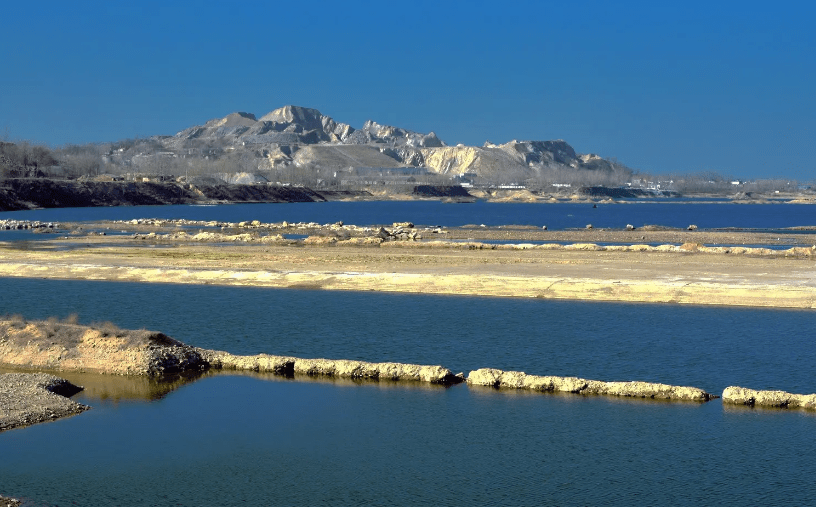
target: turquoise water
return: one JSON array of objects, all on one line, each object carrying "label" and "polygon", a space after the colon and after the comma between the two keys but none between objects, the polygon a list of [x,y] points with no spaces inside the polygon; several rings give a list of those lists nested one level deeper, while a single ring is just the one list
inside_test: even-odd
[{"label": "turquoise water", "polygon": [[[75,398],[95,408],[79,416],[0,434],[0,493],[24,498],[31,505],[585,505],[816,504],[812,479],[816,470],[816,413],[727,407],[716,400],[705,404],[657,402],[412,384],[290,379],[267,376],[209,375],[162,395],[111,398],[90,387]],[[444,365],[458,372],[487,367],[606,380],[640,380],[697,386],[719,395],[727,385],[816,393],[816,352],[811,335],[816,319],[811,311],[358,293],[0,278],[0,312],[34,319],[78,313],[82,324],[109,320],[122,327],[156,329],[193,345],[245,354],[261,353]],[[652,223],[677,226],[777,228],[816,224],[816,207],[787,205],[755,206],[639,203],[615,206],[398,203],[324,203],[297,205],[241,205],[218,207],[89,208],[0,214],[4,218],[62,221],[153,217],[238,220],[382,223],[405,220],[442,225],[526,223],[554,228]]]}]

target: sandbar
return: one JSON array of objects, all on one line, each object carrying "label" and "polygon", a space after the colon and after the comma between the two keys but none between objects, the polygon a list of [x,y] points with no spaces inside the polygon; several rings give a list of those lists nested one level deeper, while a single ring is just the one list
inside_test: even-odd
[{"label": "sandbar", "polygon": [[[0,277],[97,280],[154,283],[206,284],[306,289],[368,291],[479,296],[787,308],[815,308],[816,299],[816,257],[810,248],[795,248],[785,252],[740,248],[684,248],[668,245],[664,248],[635,244],[619,247],[599,247],[589,241],[593,232],[558,233],[559,242],[574,239],[576,243],[564,245],[524,245],[522,231],[513,232],[520,242],[512,246],[445,240],[418,242],[399,241],[376,244],[345,242],[249,242],[229,244],[159,239],[149,241],[123,236],[65,238],[40,242],[39,248],[19,248],[10,243],[0,243]],[[658,231],[638,233],[645,243],[677,232]],[[476,231],[459,230],[458,235],[474,235]]]}]

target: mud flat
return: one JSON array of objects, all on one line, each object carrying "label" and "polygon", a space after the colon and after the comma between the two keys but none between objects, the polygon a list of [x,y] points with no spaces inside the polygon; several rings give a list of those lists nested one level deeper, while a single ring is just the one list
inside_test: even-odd
[{"label": "mud flat", "polygon": [[743,405],[755,407],[782,408],[816,410],[816,394],[794,394],[783,391],[773,390],[754,390],[736,386],[729,386],[723,392],[722,399],[723,403],[735,405]]},{"label": "mud flat", "polygon": [[622,382],[608,382],[571,377],[542,376],[530,375],[523,372],[511,371],[484,368],[469,372],[467,379],[467,384],[509,389],[522,389],[549,392],[566,392],[585,395],[600,395],[667,400],[675,400],[704,402],[718,397],[698,388],[636,381]]}]

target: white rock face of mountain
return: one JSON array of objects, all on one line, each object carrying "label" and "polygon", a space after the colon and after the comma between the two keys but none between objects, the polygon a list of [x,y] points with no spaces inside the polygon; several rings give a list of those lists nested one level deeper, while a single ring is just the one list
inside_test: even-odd
[{"label": "white rock face of mountain", "polygon": [[614,164],[596,155],[578,155],[566,141],[512,141],[502,144],[486,143],[482,146],[448,146],[432,132],[424,134],[368,120],[360,129],[338,122],[315,109],[287,105],[258,118],[250,113],[238,112],[184,130],[171,137],[159,138],[166,150],[191,156],[204,153],[231,152],[256,160],[258,170],[289,167],[298,168],[308,166],[336,170],[352,168],[382,168],[415,167],[450,176],[467,174],[502,180],[523,180],[550,171],[578,170],[611,171]]}]

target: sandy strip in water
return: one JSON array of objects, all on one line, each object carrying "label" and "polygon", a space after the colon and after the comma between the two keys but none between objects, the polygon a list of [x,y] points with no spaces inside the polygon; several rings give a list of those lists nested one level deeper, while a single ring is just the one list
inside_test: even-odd
[{"label": "sandy strip in water", "polygon": [[816,303],[816,261],[812,258],[789,258],[700,253],[560,250],[471,250],[451,248],[312,246],[178,244],[167,246],[153,246],[122,239],[112,246],[108,237],[106,246],[91,245],[69,250],[26,250],[0,247],[0,276],[58,279],[105,280],[162,283],[207,284],[290,288],[562,299],[793,308],[813,308]]}]

